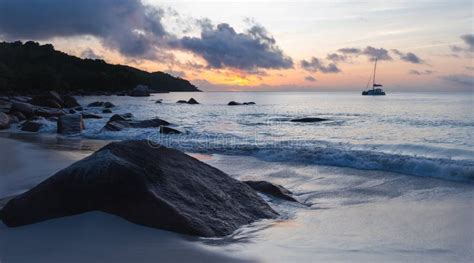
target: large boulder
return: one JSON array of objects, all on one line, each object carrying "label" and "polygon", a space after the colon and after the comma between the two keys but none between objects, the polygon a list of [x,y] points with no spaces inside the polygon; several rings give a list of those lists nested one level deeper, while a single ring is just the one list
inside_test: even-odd
[{"label": "large boulder", "polygon": [[7,226],[14,227],[30,224],[54,218],[73,215],[97,210],[117,215],[137,224],[192,235],[208,237],[229,235],[240,227],[260,219],[275,218],[277,214],[255,191],[245,184],[229,176],[221,171],[179,151],[159,145],[154,145],[145,140],[116,142],[109,144],[88,157],[62,170],[30,190],[10,200],[3,208],[0,217]]},{"label": "large boulder", "polygon": [[81,133],[81,132],[84,128],[84,126],[83,119],[81,114],[72,114],[68,115],[64,115],[60,116],[59,117],[57,121],[57,132],[64,135],[68,135]]},{"label": "large boulder", "polygon": [[10,126],[10,117],[6,114],[2,112],[0,112],[0,130],[3,129],[8,129]]},{"label": "large boulder", "polygon": [[143,97],[150,96],[150,92],[148,86],[144,85],[138,85],[130,92],[130,96],[139,97]]}]

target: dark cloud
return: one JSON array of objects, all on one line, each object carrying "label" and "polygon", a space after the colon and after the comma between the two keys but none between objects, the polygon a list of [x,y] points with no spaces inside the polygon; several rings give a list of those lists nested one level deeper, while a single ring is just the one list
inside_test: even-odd
[{"label": "dark cloud", "polygon": [[367,46],[361,53],[361,54],[366,56],[371,60],[376,60],[374,59],[383,60],[392,60],[392,57],[389,55],[387,50],[383,48],[376,48],[369,46]]},{"label": "dark cloud", "polygon": [[463,47],[455,45],[450,46],[451,51],[455,53],[468,52],[474,52],[474,34],[467,34],[460,36],[460,37],[463,41],[466,46],[467,44],[467,47]]},{"label": "dark cloud", "polygon": [[434,71],[430,70],[419,71],[417,70],[412,69],[411,71],[410,69],[408,73],[412,75],[430,75],[434,73]]},{"label": "dark cloud", "polygon": [[361,53],[361,50],[357,48],[340,48],[342,49],[338,49],[338,52],[345,54],[352,54],[357,55]]},{"label": "dark cloud", "polygon": [[401,60],[405,60],[404,61],[416,64],[423,64],[424,62],[423,60],[413,53],[411,52],[404,53],[396,49],[392,49],[392,52],[399,56]]},{"label": "dark cloud", "polygon": [[82,52],[80,56],[83,58],[94,59],[103,59],[103,57],[99,55],[97,55],[91,48],[87,48],[83,51]]},{"label": "dark cloud", "polygon": [[202,56],[207,61],[209,68],[222,68],[227,67],[251,71],[257,69],[285,69],[293,67],[293,62],[291,58],[285,55],[281,49],[277,46],[274,38],[261,26],[255,25],[243,33],[238,33],[228,24],[224,23],[213,26],[208,20],[202,21],[202,31],[200,37],[184,37],[176,42],[175,46]]},{"label": "dark cloud", "polygon": [[449,75],[441,77],[442,79],[451,83],[457,86],[471,90],[474,88],[474,76],[470,75],[460,74],[455,74],[453,75]]},{"label": "dark cloud", "polygon": [[465,34],[467,35],[462,35],[461,38],[465,43],[465,44],[469,46],[468,47],[469,51],[474,52],[474,34]]},{"label": "dark cloud", "polygon": [[305,79],[306,81],[313,82],[317,81],[314,77],[310,76],[306,76]]},{"label": "dark cloud", "polygon": [[67,37],[83,35],[91,35],[100,39],[105,46],[118,50],[125,56],[153,58],[163,40],[168,36],[161,22],[163,14],[161,9],[142,4],[141,0],[117,0],[113,1],[105,0],[44,0],[40,1],[28,0],[0,0],[0,34],[7,39],[27,39],[44,40],[56,37]]},{"label": "dark cloud", "polygon": [[366,56],[371,60],[376,60],[374,59],[383,60],[392,60],[392,58],[389,54],[387,49],[381,48],[376,48],[371,46],[367,46],[365,49],[353,48],[344,48],[338,49],[338,52],[347,55],[352,55],[357,56],[362,55]]},{"label": "dark cloud", "polygon": [[300,61],[300,66],[304,69],[310,72],[319,72],[317,71],[324,73],[337,73],[341,72],[341,71],[335,63],[330,63],[326,65],[319,59],[315,57],[312,57],[310,61],[304,60]]},{"label": "dark cloud", "polygon": [[343,62],[347,61],[348,58],[349,57],[343,54],[332,53],[327,55],[326,59],[332,61],[336,63],[339,62]]}]

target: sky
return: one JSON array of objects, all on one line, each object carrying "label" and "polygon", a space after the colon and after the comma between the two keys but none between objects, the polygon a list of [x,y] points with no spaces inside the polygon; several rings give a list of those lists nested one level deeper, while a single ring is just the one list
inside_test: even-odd
[{"label": "sky", "polygon": [[0,41],[33,40],[42,43],[52,43],[56,49],[84,58],[101,59],[113,64],[125,64],[149,71],[164,71],[189,80],[201,89],[207,91],[295,91],[364,90],[374,67],[374,60],[378,59],[377,82],[382,83],[387,91],[472,91],[474,86],[474,38],[473,1],[415,1],[270,1],[256,0],[252,1],[116,0],[0,0]]}]

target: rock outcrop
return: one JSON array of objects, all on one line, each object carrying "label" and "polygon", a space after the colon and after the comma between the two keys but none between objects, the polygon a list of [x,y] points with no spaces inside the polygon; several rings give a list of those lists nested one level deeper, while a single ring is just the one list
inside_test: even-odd
[{"label": "rock outcrop", "polygon": [[192,235],[209,237],[228,235],[240,227],[260,219],[275,218],[278,214],[248,186],[217,169],[195,159],[179,151],[159,145],[154,145],[145,140],[116,142],[109,144],[88,157],[62,170],[30,190],[10,200],[1,210],[1,218],[7,226],[14,227],[30,224],[53,218],[73,215],[97,210],[117,215],[137,224]]}]

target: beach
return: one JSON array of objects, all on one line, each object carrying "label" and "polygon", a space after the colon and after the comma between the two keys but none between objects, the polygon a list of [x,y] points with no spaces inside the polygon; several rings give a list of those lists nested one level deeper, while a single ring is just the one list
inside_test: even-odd
[{"label": "beach", "polygon": [[[168,262],[286,262],[343,261],[362,262],[373,261],[396,262],[402,261],[439,262],[453,261],[468,262],[473,259],[473,202],[474,186],[469,183],[379,171],[371,171],[340,167],[309,164],[277,162],[252,156],[211,153],[190,153],[195,157],[241,180],[266,180],[286,186],[302,204],[294,204],[262,195],[280,215],[278,219],[259,221],[238,230],[232,235],[221,238],[198,238],[136,225],[115,216],[97,212],[56,219],[17,228],[9,228],[2,224],[0,228],[0,259],[4,262],[57,262],[61,261],[74,262],[128,262],[132,261],[153,262],[160,260]],[[0,179],[2,199],[22,193],[61,169],[80,159],[88,156],[109,141],[59,137],[51,135],[33,136],[3,133],[0,139],[2,160],[9,159]]]}]

